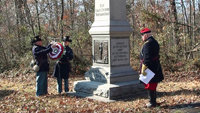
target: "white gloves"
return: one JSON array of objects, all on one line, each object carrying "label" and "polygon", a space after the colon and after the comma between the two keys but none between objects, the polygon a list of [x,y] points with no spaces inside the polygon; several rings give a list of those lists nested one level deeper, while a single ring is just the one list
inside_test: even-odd
[{"label": "white gloves", "polygon": [[53,41],[49,44],[51,44],[51,48],[54,48],[56,46],[57,42]]}]

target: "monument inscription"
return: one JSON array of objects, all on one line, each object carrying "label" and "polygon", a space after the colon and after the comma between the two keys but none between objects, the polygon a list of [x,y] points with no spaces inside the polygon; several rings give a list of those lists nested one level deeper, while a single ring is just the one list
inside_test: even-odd
[{"label": "monument inscription", "polygon": [[100,1],[97,1],[100,3],[96,3],[99,5],[97,7],[96,5],[95,12],[95,20],[108,20],[109,18],[110,13],[109,2],[108,0],[104,0]]},{"label": "monument inscription", "polygon": [[115,65],[124,65],[129,64],[130,59],[129,58],[129,39],[112,39],[111,48],[111,61],[112,63],[110,64]]}]

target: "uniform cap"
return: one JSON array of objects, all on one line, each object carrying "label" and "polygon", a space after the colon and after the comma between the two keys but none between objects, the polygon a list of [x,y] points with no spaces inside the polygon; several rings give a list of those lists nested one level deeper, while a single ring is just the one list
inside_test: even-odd
[{"label": "uniform cap", "polygon": [[146,33],[150,33],[152,31],[148,28],[145,28],[141,30],[141,33],[142,35]]},{"label": "uniform cap", "polygon": [[38,41],[43,41],[40,37],[39,35],[35,36],[34,36],[31,42],[32,44]]},{"label": "uniform cap", "polygon": [[65,36],[62,41],[65,41],[72,42],[72,39],[71,41],[70,36]]}]

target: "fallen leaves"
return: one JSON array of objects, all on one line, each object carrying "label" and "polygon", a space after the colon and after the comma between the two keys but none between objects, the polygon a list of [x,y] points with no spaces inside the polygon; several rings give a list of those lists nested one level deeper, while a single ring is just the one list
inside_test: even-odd
[{"label": "fallen leaves", "polygon": [[[0,112],[37,112],[41,113],[52,112],[95,112],[108,112],[106,113],[115,112],[156,112],[161,113],[166,112],[166,113],[170,112],[174,108],[179,109],[180,106],[191,106],[196,103],[200,105],[200,87],[199,72],[179,72],[173,73],[165,72],[165,80],[158,85],[157,92],[158,90],[157,97],[157,102],[161,103],[161,106],[154,109],[147,109],[146,104],[148,101],[147,95],[136,98],[132,98],[109,103],[98,101],[88,98],[81,98],[74,96],[66,96],[65,94],[57,95],[57,86],[56,79],[52,77],[48,77],[48,89],[49,95],[44,96],[40,97],[35,97],[35,73],[29,73],[23,74],[23,69],[20,73],[19,71],[17,75],[11,75],[12,73],[16,73],[16,71],[3,73],[8,75],[7,76],[0,74],[1,79],[0,80]],[[71,77],[69,80],[69,85],[70,89],[73,89],[73,81],[81,80],[84,77]],[[195,109],[199,110],[199,107],[192,107]]]}]

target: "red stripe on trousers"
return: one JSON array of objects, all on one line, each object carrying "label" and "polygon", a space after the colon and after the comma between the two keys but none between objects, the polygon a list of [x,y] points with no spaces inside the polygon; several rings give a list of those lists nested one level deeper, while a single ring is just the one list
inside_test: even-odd
[{"label": "red stripe on trousers", "polygon": [[157,87],[157,84],[159,83],[151,83],[145,84],[144,82],[145,89],[152,90],[154,90],[155,91]]}]

